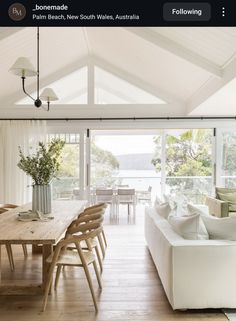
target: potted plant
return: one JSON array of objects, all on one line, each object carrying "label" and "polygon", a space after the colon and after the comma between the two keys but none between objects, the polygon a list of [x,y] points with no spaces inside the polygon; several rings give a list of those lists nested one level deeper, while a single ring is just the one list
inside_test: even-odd
[{"label": "potted plant", "polygon": [[20,160],[17,165],[21,169],[28,175],[31,176],[32,180],[33,193],[32,198],[32,211],[34,212],[39,211],[45,214],[51,213],[51,188],[50,184],[53,178],[56,178],[60,167],[61,161],[61,153],[65,143],[62,139],[54,139],[47,143],[39,142],[37,147],[36,152],[31,155],[25,156],[22,151],[21,147],[19,147],[19,154]]}]

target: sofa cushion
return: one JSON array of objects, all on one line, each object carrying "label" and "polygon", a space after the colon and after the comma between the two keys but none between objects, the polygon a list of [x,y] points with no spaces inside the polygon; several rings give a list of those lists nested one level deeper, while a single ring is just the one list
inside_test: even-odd
[{"label": "sofa cushion", "polygon": [[198,214],[202,215],[206,215],[210,214],[208,212],[208,207],[205,205],[194,205],[190,203],[188,203],[187,206],[187,210],[189,215],[193,215]]},{"label": "sofa cushion", "polygon": [[234,217],[229,217],[219,218],[209,215],[202,215],[202,219],[209,234],[211,240],[212,239],[228,240],[235,241],[236,239],[236,218]]},{"label": "sofa cushion", "polygon": [[232,192],[222,193],[218,192],[217,194],[220,200],[224,201],[229,203],[229,211],[231,212],[235,212],[236,210],[236,192]]},{"label": "sofa cushion", "polygon": [[155,206],[156,212],[161,216],[166,219],[167,219],[171,211],[171,208],[168,202],[160,204],[158,204],[156,202]]},{"label": "sofa cushion", "polygon": [[216,195],[218,198],[218,193],[224,193],[222,194],[231,193],[236,193],[236,189],[230,188],[216,187]]},{"label": "sofa cushion", "polygon": [[170,215],[168,219],[168,220],[174,231],[183,237],[183,238],[191,240],[204,240],[209,239],[209,236],[207,231],[201,218],[201,214],[194,214],[196,215],[180,216]]}]

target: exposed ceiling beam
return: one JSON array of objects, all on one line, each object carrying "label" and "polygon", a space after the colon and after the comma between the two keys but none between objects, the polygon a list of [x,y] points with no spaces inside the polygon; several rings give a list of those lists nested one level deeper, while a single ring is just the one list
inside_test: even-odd
[{"label": "exposed ceiling beam", "polygon": [[186,113],[189,114],[196,108],[205,101],[211,96],[228,83],[233,79],[236,77],[236,56],[227,66],[224,70],[222,78],[218,79],[220,78],[211,77],[206,84],[199,89],[189,100],[187,103],[186,109]]},{"label": "exposed ceiling beam", "polygon": [[11,117],[15,118],[20,117],[18,118],[26,117],[31,118],[35,117],[48,118],[61,117],[65,118],[80,117],[96,117],[100,118],[107,117],[131,117],[133,118],[142,116],[143,117],[179,116],[183,116],[185,111],[184,106],[180,106],[174,103],[172,104],[97,104],[92,106],[85,104],[72,105],[68,104],[60,104],[52,103],[50,107],[50,111],[48,113],[40,108],[38,109],[31,105],[5,105],[4,108],[0,108],[0,118],[7,118]]},{"label": "exposed ceiling beam", "polygon": [[194,52],[158,33],[150,29],[144,28],[125,27],[125,31],[126,30],[147,41],[154,45],[166,50],[179,57],[191,63],[212,74],[218,77],[222,77],[222,72],[221,68],[212,62]]},{"label": "exposed ceiling beam", "polygon": [[24,28],[22,27],[1,27],[0,36],[0,41],[16,33],[17,32],[22,30]]},{"label": "exposed ceiling beam", "polygon": [[177,97],[171,93],[166,91],[161,88],[158,88],[129,73],[126,71],[119,68],[105,60],[97,56],[93,57],[94,64],[122,79],[151,94],[163,100],[168,103],[174,103],[172,102],[178,103],[182,105],[185,103]]}]

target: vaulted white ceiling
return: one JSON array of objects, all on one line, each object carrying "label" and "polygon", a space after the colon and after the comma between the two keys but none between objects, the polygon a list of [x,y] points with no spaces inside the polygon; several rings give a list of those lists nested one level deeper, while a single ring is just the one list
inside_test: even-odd
[{"label": "vaulted white ceiling", "polygon": [[[209,27],[199,28],[184,27],[126,28],[96,27],[85,28],[77,27],[63,28],[45,27],[40,28],[40,71],[41,87],[50,86],[55,87],[58,95],[61,99],[59,104],[53,104],[49,114],[42,110],[38,110],[31,105],[27,105],[27,100],[22,92],[20,79],[7,72],[18,56],[27,56],[36,66],[36,28],[1,28],[0,30],[0,117],[96,117],[143,116],[228,115],[235,115],[236,97],[233,80],[236,76],[236,28]],[[35,78],[26,78],[26,88],[32,95],[35,91]]]}]

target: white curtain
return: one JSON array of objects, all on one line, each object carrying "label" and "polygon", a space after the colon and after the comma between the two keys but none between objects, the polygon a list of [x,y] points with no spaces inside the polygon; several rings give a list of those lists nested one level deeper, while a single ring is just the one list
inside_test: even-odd
[{"label": "white curtain", "polygon": [[19,145],[26,156],[30,151],[32,152],[39,141],[46,141],[46,121],[33,121],[29,120],[23,121],[9,121],[0,121],[0,203],[8,203],[20,205],[31,201],[31,180],[23,171],[18,168],[17,164],[19,161]]}]

